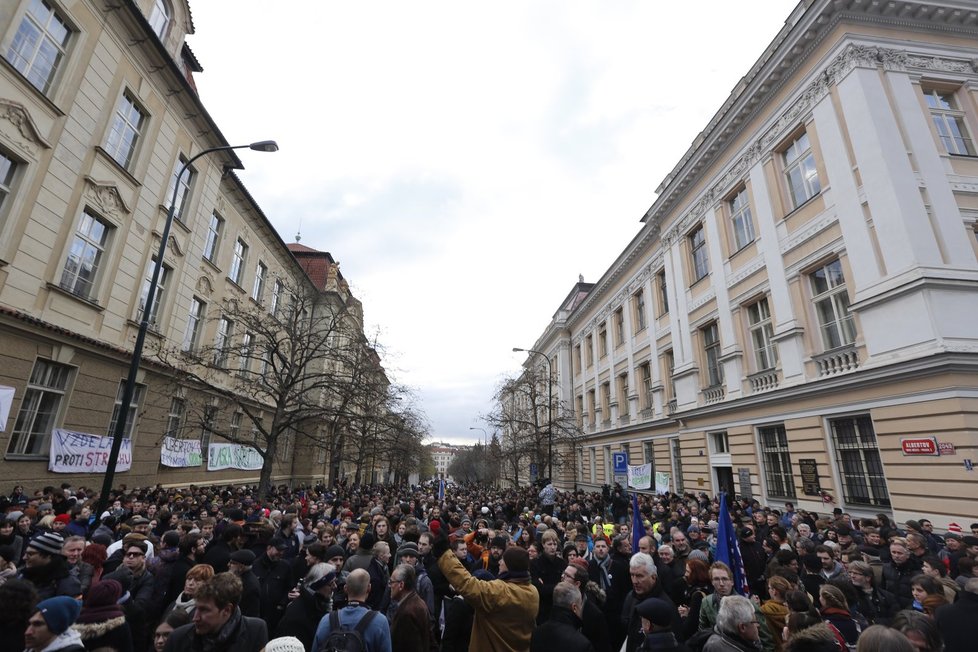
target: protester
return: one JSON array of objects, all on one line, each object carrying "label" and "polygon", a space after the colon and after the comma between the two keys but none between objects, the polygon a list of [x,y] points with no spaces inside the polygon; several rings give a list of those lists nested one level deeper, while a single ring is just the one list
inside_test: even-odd
[{"label": "protester", "polygon": [[301,583],[298,597],[287,606],[275,632],[276,637],[292,636],[299,640],[307,650],[311,647],[319,621],[330,611],[333,593],[337,584],[338,573],[335,566],[325,563],[317,563],[311,567]]},{"label": "protester", "polygon": [[348,600],[347,605],[337,611],[331,612],[322,618],[318,625],[311,650],[322,650],[331,634],[340,628],[360,630],[366,648],[365,652],[392,652],[389,622],[380,614],[368,608],[365,603],[370,591],[370,575],[360,567],[350,572],[345,584],[345,590]]},{"label": "protester", "polygon": [[73,627],[80,635],[86,650],[97,650],[107,652],[130,652],[134,649],[131,629],[118,602],[122,595],[122,586],[117,581],[109,579],[99,582],[92,586],[82,605],[81,611]]},{"label": "protester", "polygon": [[29,619],[24,635],[25,643],[25,652],[40,652],[48,650],[62,652],[84,652],[85,648],[79,633],[71,627],[80,613],[81,605],[77,600],[66,596],[54,596],[38,603],[33,614]]},{"label": "protester", "polygon": [[191,624],[185,625],[173,631],[164,647],[165,652],[175,652],[190,649],[212,652],[260,652],[268,641],[267,626],[263,620],[242,615],[238,606],[241,598],[242,584],[235,575],[225,572],[216,575],[198,588],[196,595],[196,607]]}]

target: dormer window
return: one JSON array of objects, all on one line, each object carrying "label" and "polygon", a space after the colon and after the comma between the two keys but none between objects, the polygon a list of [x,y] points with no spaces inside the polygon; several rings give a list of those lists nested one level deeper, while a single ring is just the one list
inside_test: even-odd
[{"label": "dormer window", "polygon": [[150,25],[161,41],[165,39],[166,33],[169,25],[171,21],[172,13],[168,4],[167,0],[154,0],[153,8],[149,20]]}]

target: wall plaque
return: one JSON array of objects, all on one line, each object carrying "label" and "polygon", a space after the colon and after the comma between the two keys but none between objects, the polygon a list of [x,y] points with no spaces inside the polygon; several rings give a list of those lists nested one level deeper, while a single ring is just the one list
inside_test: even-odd
[{"label": "wall plaque", "polygon": [[748,500],[752,500],[753,499],[750,475],[750,469],[746,467],[740,467],[738,469],[740,488],[740,496]]},{"label": "wall plaque", "polygon": [[800,459],[799,463],[804,495],[821,496],[821,491],[818,474],[816,459]]}]

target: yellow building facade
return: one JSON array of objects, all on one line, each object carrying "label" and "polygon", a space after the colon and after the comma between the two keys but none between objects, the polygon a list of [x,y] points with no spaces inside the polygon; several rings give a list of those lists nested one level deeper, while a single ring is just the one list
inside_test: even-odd
[{"label": "yellow building facade", "polygon": [[638,233],[594,285],[582,284],[587,296],[561,308],[532,348],[552,356],[561,410],[574,413],[582,434],[565,455],[559,483],[593,489],[615,481],[614,452],[626,451],[631,465],[649,462],[673,491],[714,493],[723,490],[777,505],[786,501],[820,513],[840,507],[853,514],[889,513],[901,521],[926,515],[939,527],[977,517],[978,477],[970,462],[978,459],[978,195],[978,8],[963,2],[864,2],[803,1],[661,185]]},{"label": "yellow building facade", "polygon": [[[0,475],[6,485],[23,484],[30,490],[59,482],[98,487],[101,475],[51,473],[49,452],[54,428],[101,436],[111,433],[165,219],[180,166],[203,149],[240,144],[228,143],[198,98],[192,75],[202,69],[184,40],[194,29],[186,0],[124,0],[110,4],[85,0],[20,0],[0,4],[0,385],[14,391],[7,418],[0,422]],[[176,219],[171,231],[134,406],[128,416],[132,469],[116,476],[116,484],[132,486],[255,481],[258,471],[233,469],[206,472],[206,464],[174,469],[161,465],[161,446],[165,435],[201,440],[205,456],[212,433],[188,425],[184,402],[190,398],[179,374],[151,351],[178,345],[185,350],[216,342],[235,352],[249,347],[248,336],[219,315],[230,297],[275,312],[284,288],[312,287],[362,317],[358,303],[334,268],[331,287],[314,285],[234,172],[242,163],[232,151],[199,158],[179,183]],[[273,480],[322,479],[329,462],[322,450],[296,456],[296,437],[286,438],[279,444]],[[233,414],[215,414],[226,433],[242,427]],[[273,136],[271,124],[256,126],[255,140]]]}]

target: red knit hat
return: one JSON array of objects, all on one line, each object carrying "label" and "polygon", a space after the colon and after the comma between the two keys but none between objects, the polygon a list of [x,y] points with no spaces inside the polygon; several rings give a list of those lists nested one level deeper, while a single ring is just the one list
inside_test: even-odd
[{"label": "red knit hat", "polygon": [[955,522],[950,522],[947,528],[948,532],[954,532],[959,533],[963,531],[961,525]]},{"label": "red knit hat", "polygon": [[63,513],[56,516],[54,520],[56,522],[62,523],[67,525],[71,520],[68,514]]}]

